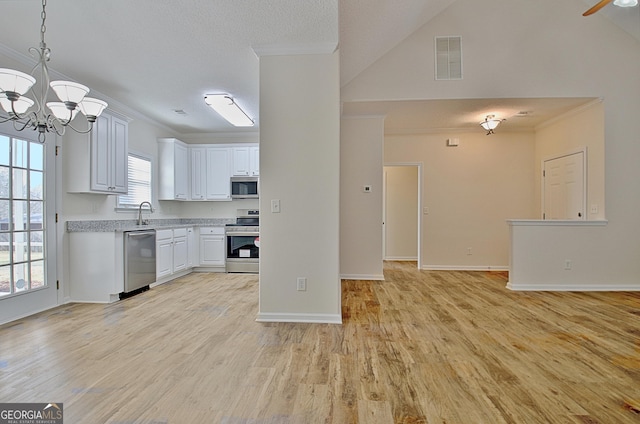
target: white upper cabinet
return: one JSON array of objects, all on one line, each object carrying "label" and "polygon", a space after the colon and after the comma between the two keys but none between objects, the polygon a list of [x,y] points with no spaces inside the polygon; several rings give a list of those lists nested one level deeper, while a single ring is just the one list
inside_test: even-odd
[{"label": "white upper cabinet", "polygon": [[67,183],[68,192],[116,194],[126,194],[128,187],[128,121],[104,111],[97,119],[89,136],[82,134],[73,134],[67,133],[64,145],[69,148],[64,152],[69,156]]},{"label": "white upper cabinet", "polygon": [[127,193],[128,181],[128,123],[124,120],[108,114],[103,113],[96,121],[94,128],[91,134],[91,190],[100,192],[117,193]]},{"label": "white upper cabinet", "polygon": [[191,165],[191,200],[215,200],[220,201],[231,200],[230,186],[231,158],[231,148],[223,147],[190,147]]},{"label": "white upper cabinet", "polygon": [[192,148],[189,149],[191,165],[190,188],[190,200],[205,200],[206,192],[206,182],[207,184],[206,171],[207,167],[206,160],[206,148]]},{"label": "white upper cabinet", "polygon": [[250,174],[249,164],[250,160],[249,147],[233,147],[233,176],[249,176]]},{"label": "white upper cabinet", "polygon": [[260,159],[259,150],[259,146],[253,146],[249,148],[249,152],[250,176],[259,176]]},{"label": "white upper cabinet", "polygon": [[259,147],[255,146],[243,146],[239,147],[233,147],[233,176],[259,176]]},{"label": "white upper cabinet", "polygon": [[259,176],[259,147],[255,144],[236,146],[229,144],[186,144],[173,138],[159,138],[158,142],[159,162],[159,200],[225,201],[231,201],[231,191],[230,182],[231,176]]},{"label": "white upper cabinet", "polygon": [[231,174],[230,170],[231,166],[231,149],[222,147],[211,147],[206,149],[206,161],[207,165],[206,170],[207,179],[206,184],[206,200],[231,200],[230,178]]},{"label": "white upper cabinet", "polygon": [[186,144],[174,138],[158,138],[159,176],[159,200],[187,200],[188,196],[188,177],[189,151]]}]

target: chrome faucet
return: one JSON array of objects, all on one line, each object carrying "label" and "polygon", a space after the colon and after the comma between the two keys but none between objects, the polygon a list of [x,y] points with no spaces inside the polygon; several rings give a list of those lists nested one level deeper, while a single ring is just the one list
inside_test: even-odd
[{"label": "chrome faucet", "polygon": [[139,207],[138,222],[137,224],[139,225],[148,224],[148,222],[143,222],[142,217],[142,208],[144,204],[147,204],[149,207],[149,212],[153,213],[153,208],[151,203],[148,201],[144,201],[140,203]]}]

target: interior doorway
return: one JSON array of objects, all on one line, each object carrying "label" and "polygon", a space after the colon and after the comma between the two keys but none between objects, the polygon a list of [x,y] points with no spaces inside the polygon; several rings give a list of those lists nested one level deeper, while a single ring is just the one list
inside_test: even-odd
[{"label": "interior doorway", "polygon": [[383,245],[384,249],[383,260],[408,261],[416,261],[419,269],[421,265],[421,222],[420,218],[421,202],[421,185],[422,165],[418,163],[408,164],[386,164],[383,169]]}]

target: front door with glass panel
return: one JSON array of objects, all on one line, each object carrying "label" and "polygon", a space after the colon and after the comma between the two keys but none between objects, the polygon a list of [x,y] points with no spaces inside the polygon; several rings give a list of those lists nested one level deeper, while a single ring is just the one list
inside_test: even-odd
[{"label": "front door with glass panel", "polygon": [[[55,172],[51,172],[50,179],[45,176],[48,151],[54,149],[54,145],[45,145],[27,138],[4,133],[0,130],[0,323],[57,305],[58,301],[54,270],[52,275],[49,265],[55,262],[50,255],[56,250],[48,247],[55,238],[55,225],[52,220],[52,211],[48,211],[45,199],[50,198],[54,184],[48,181],[55,181]],[[36,137],[38,134],[25,134]],[[52,137],[51,144],[56,140]]]}]

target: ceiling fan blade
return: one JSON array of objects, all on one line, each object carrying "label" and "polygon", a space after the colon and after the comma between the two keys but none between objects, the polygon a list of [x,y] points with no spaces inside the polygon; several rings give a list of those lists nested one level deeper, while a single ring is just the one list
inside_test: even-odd
[{"label": "ceiling fan blade", "polygon": [[585,12],[584,11],[583,16],[588,16],[595,13],[608,4],[613,0],[602,0],[595,5]]}]

